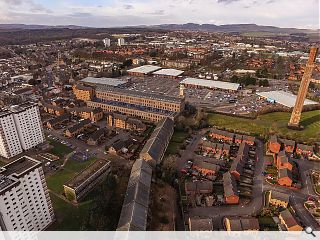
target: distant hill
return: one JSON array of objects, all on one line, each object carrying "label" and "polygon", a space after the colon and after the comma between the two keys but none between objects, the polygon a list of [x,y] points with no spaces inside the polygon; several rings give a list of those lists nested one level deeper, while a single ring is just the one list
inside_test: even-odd
[{"label": "distant hill", "polygon": [[[262,26],[255,24],[229,24],[225,25],[205,24],[187,23],[185,24],[170,24],[150,25],[130,26],[122,27],[125,28],[146,28],[172,30],[185,30],[198,31],[221,32],[229,33],[236,32],[242,33],[245,32],[258,32],[281,33],[291,34],[296,33],[315,33],[320,31],[320,30],[303,29],[291,28],[283,28],[272,26]],[[16,24],[0,24],[0,29],[6,30],[11,29],[29,30],[40,29],[94,29],[94,28],[82,26],[72,25],[59,25],[55,26],[45,25],[38,25]],[[119,29],[120,27],[116,27]]]},{"label": "distant hill", "polygon": [[283,28],[271,26],[262,26],[254,24],[230,24],[224,25],[206,24],[202,24],[189,23],[185,24],[167,24],[148,26],[146,27],[163,29],[170,30],[185,30],[198,31],[221,32],[229,33],[236,32],[242,33],[245,32],[259,32],[280,33],[292,34],[295,33],[312,33],[319,32],[319,30],[302,29],[292,28]]},{"label": "distant hill", "polygon": [[18,24],[0,24],[0,29],[6,29],[4,30],[11,29],[29,30],[40,29],[86,29],[90,27],[77,26],[75,25],[60,25],[56,26],[42,25],[36,25]]}]

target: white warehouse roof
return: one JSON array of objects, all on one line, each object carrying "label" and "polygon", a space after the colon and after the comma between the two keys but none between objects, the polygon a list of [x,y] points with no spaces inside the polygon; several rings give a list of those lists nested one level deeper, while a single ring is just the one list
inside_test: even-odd
[{"label": "white warehouse roof", "polygon": [[235,73],[241,74],[252,73],[253,74],[257,72],[254,70],[239,69],[234,70]]},{"label": "white warehouse roof", "polygon": [[219,81],[208,80],[193,78],[186,78],[179,83],[181,84],[185,84],[198,86],[215,89],[215,88],[219,89],[230,90],[235,91],[239,89],[240,85],[241,84]]},{"label": "white warehouse roof", "polygon": [[153,73],[154,74],[160,75],[171,76],[176,77],[184,73],[185,72],[180,70],[174,69],[162,69],[160,70],[159,70]]},{"label": "white warehouse roof", "polygon": [[[275,102],[290,108],[293,107],[294,107],[296,100],[297,96],[289,92],[281,91],[272,91],[268,92],[257,92],[257,95],[261,96],[261,97],[274,100]],[[305,98],[304,105],[308,105],[319,104],[318,102],[313,101],[306,99]]]},{"label": "white warehouse roof", "polygon": [[81,80],[80,81],[80,82],[89,84],[98,85],[116,86],[122,85],[128,82],[125,81],[120,79],[112,78],[101,78],[87,77]]},{"label": "white warehouse roof", "polygon": [[139,67],[137,67],[129,70],[126,72],[133,72],[137,73],[148,74],[158,70],[162,68],[161,67],[152,65],[144,65]]}]

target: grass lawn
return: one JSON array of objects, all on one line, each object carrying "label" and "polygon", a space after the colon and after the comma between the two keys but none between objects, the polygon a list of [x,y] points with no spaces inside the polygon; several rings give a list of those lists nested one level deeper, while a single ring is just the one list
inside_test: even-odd
[{"label": "grass lawn", "polygon": [[72,152],[72,149],[63,144],[62,144],[59,142],[53,140],[49,140],[50,146],[51,144],[54,148],[49,152],[52,154],[56,155],[60,157],[63,157],[68,154]]},{"label": "grass lawn", "polygon": [[64,169],[59,170],[53,175],[48,177],[47,181],[48,187],[51,190],[57,193],[57,194],[61,194],[63,191],[63,184],[87,167],[95,161],[97,159],[93,157],[88,160],[89,161],[83,162],[77,162],[70,159],[69,159],[64,167]]},{"label": "grass lawn", "polygon": [[64,184],[70,179],[76,175],[76,172],[69,171],[67,170],[58,170],[55,174],[47,178],[47,182],[48,188],[58,194],[61,194],[63,191],[63,184]]},{"label": "grass lawn", "polygon": [[69,159],[64,167],[67,170],[73,172],[79,172],[81,171],[97,160],[95,157],[92,157],[88,159],[88,161],[83,162],[79,162]]},{"label": "grass lawn", "polygon": [[209,125],[216,126],[229,130],[233,131],[234,130],[247,134],[259,136],[266,138],[271,134],[277,134],[280,136],[291,139],[294,139],[301,142],[313,143],[320,140],[320,136],[319,132],[320,126],[320,110],[311,111],[302,113],[301,123],[304,127],[304,130],[300,131],[288,129],[287,125],[291,115],[291,113],[278,112],[265,114],[257,117],[257,119],[248,119],[231,116],[221,115],[223,114],[209,113],[208,116],[208,121]]},{"label": "grass lawn", "polygon": [[180,148],[183,144],[185,140],[188,136],[188,133],[181,131],[175,131],[168,146],[166,153],[167,155],[171,155],[176,154],[178,153]]},{"label": "grass lawn", "polygon": [[277,225],[274,221],[272,217],[266,216],[262,216],[264,217],[258,217],[259,225],[260,225],[260,229],[264,230],[268,230],[266,229],[273,231],[271,230],[276,231],[278,230]]},{"label": "grass lawn", "polygon": [[90,200],[81,203],[76,207],[64,201],[56,196],[52,194],[50,194],[51,199],[56,216],[57,220],[48,230],[63,231],[79,231],[82,224],[84,218],[88,213],[89,209],[90,211],[92,201]]},{"label": "grass lawn", "polygon": [[114,231],[117,227],[118,222],[122,207],[122,205],[129,178],[128,174],[124,174],[116,182],[110,182],[106,181],[100,184],[79,203],[77,207],[61,199],[54,194],[50,194],[57,221],[47,230],[51,231],[78,231],[82,230],[89,231]]},{"label": "grass lawn", "polygon": [[4,162],[0,160],[0,167],[1,167],[7,164],[7,163]]}]

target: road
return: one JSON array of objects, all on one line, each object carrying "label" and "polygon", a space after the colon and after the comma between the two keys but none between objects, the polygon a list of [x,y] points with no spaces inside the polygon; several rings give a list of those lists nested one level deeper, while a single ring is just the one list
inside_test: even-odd
[{"label": "road", "polygon": [[[301,190],[294,190],[284,187],[267,183],[262,175],[265,166],[264,149],[264,145],[262,141],[257,141],[256,154],[257,158],[255,165],[255,176],[253,180],[252,195],[253,193],[252,199],[249,204],[244,205],[224,206],[202,207],[190,208],[189,216],[199,216],[212,218],[215,228],[222,229],[223,225],[222,221],[225,216],[238,216],[255,215],[259,213],[263,207],[264,195],[264,191],[272,190],[276,190],[290,195],[290,204],[296,212],[297,215],[305,226],[309,226],[316,230],[320,230],[320,227],[308,211],[304,208],[303,204],[309,196],[317,197],[314,193],[308,173],[313,169],[320,169],[320,164],[306,160],[299,160],[298,162],[302,180],[305,184]],[[192,151],[196,148],[198,137],[194,137],[195,140],[187,147],[188,151],[187,150],[182,153],[182,159],[179,163],[182,167],[186,160],[191,158]]]},{"label": "road", "polygon": [[208,217],[212,218],[214,223],[215,227],[219,228],[223,228],[222,221],[225,216],[254,215],[258,213],[262,209],[263,203],[263,190],[264,192],[263,183],[263,178],[262,173],[264,166],[264,147],[262,141],[257,141],[256,154],[257,158],[255,166],[255,176],[253,180],[252,195],[253,193],[252,201],[245,205],[224,206],[202,207],[191,208],[189,214],[195,216],[201,216]]},{"label": "road", "polygon": [[92,152],[97,154],[98,159],[99,158],[105,158],[105,147],[110,145],[115,142],[119,139],[123,139],[125,140],[130,138],[130,134],[128,132],[120,130],[118,135],[108,139],[105,143],[98,146],[91,146],[84,142],[80,140],[73,138],[68,138],[63,135],[63,130],[50,130],[52,131],[45,130],[46,135],[51,135],[57,138],[61,141],[65,141],[76,147],[75,151],[84,151],[87,149]]}]

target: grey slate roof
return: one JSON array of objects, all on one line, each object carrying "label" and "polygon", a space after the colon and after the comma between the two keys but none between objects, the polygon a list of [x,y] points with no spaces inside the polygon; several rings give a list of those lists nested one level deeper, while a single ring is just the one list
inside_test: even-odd
[{"label": "grey slate roof", "polygon": [[223,179],[224,195],[225,197],[237,195],[238,197],[238,190],[237,186],[236,181],[233,175],[230,174],[230,172],[227,172],[223,174]]},{"label": "grey slate roof", "polygon": [[147,227],[147,220],[149,200],[152,176],[152,169],[147,162],[140,159],[137,159],[132,168],[130,177],[125,197],[123,204],[121,213],[118,225],[117,231],[145,231]]},{"label": "grey slate roof", "polygon": [[173,133],[174,125],[174,121],[170,118],[163,118],[158,124],[143,148],[140,153],[140,156],[143,156],[144,154],[148,154],[158,163],[160,162],[163,155],[166,149],[168,143]]}]

